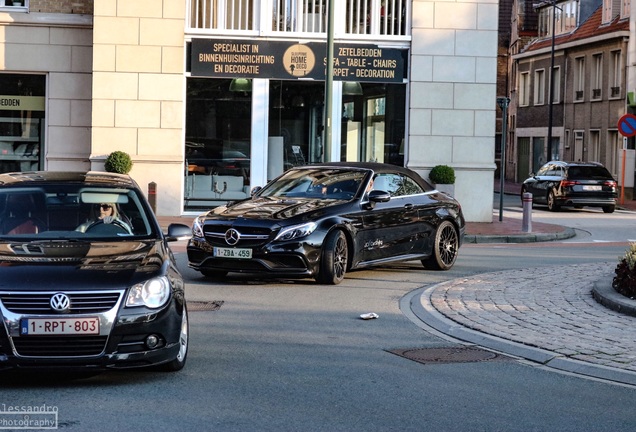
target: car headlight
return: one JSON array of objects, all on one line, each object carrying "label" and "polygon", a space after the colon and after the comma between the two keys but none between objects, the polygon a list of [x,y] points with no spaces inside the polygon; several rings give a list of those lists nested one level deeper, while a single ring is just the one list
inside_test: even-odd
[{"label": "car headlight", "polygon": [[202,224],[199,216],[194,219],[192,227],[192,233],[194,237],[203,238],[204,236],[202,226]]},{"label": "car headlight", "polygon": [[163,276],[161,277],[157,277],[135,285],[130,290],[126,302],[126,307],[130,307],[145,306],[149,308],[158,308],[164,305],[170,297],[170,284],[167,277]]},{"label": "car headlight", "polygon": [[316,222],[311,222],[303,224],[289,227],[282,229],[273,241],[286,241],[304,237],[313,233],[317,226]]}]

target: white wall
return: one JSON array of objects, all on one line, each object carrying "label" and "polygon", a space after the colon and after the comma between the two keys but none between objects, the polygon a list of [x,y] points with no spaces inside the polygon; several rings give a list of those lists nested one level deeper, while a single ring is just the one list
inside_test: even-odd
[{"label": "white wall", "polygon": [[495,133],[498,6],[497,0],[480,0],[476,2],[445,2],[413,0],[413,16],[410,85],[410,102],[408,166],[426,177],[431,168],[438,164],[451,165],[456,171],[455,195],[462,205],[466,219],[473,222],[492,222],[492,195],[495,165],[494,160]]}]

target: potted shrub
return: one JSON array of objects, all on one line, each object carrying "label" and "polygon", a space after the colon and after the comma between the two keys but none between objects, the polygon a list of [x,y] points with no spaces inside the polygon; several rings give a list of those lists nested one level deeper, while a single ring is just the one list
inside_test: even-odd
[{"label": "potted shrub", "polygon": [[131,157],[126,153],[122,151],[114,151],[108,155],[105,161],[105,171],[122,174],[128,174],[132,168],[133,164]]},{"label": "potted shrub", "polygon": [[454,195],[454,184],[456,179],[454,169],[447,165],[435,165],[429,173],[429,178],[431,182],[435,184],[436,187],[439,191]]}]

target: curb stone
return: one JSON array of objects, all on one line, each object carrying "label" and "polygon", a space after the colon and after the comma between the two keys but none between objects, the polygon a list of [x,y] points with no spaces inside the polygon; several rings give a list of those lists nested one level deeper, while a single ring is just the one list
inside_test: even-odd
[{"label": "curb stone", "polygon": [[594,283],[592,293],[593,296],[596,301],[606,307],[617,312],[631,316],[636,317],[636,300],[631,299],[615,291],[612,285],[613,277],[606,277]]},{"label": "curb stone", "polygon": [[522,243],[543,242],[567,239],[572,238],[576,236],[575,230],[571,228],[566,227],[563,231],[555,233],[522,233],[506,235],[464,235],[464,243],[480,244],[489,243]]}]

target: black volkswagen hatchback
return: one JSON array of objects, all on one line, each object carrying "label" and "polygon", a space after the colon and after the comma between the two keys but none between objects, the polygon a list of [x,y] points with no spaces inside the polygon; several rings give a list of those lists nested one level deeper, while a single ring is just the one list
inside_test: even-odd
[{"label": "black volkswagen hatchback", "polygon": [[348,163],[342,162],[293,168],[268,184],[248,199],[217,208],[197,217],[193,224],[193,235],[187,246],[189,265],[206,276],[223,277],[229,272],[259,273],[281,277],[314,277],[319,283],[338,284],[344,279],[346,271],[395,261],[420,260],[426,268],[446,270],[454,265],[464,235],[465,223],[459,203],[451,197],[438,191],[412,170],[392,165],[376,163]]},{"label": "black volkswagen hatchback", "polygon": [[128,176],[98,172],[77,173],[61,172],[28,172],[0,174],[0,313],[3,321],[0,330],[0,369],[13,367],[40,368],[102,369],[153,366],[170,371],[180,370],[185,364],[188,345],[188,322],[183,281],[167,242],[190,236],[190,227],[176,224],[169,227],[167,236],[163,234],[149,205],[136,183]]}]

